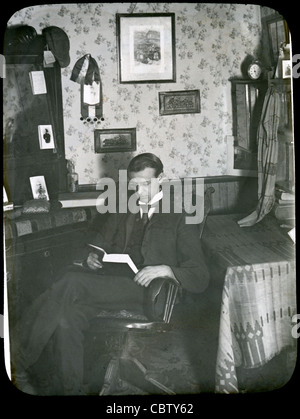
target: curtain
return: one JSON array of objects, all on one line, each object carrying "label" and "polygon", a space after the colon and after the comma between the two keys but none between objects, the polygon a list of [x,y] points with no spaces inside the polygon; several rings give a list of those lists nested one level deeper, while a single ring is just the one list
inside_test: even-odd
[{"label": "curtain", "polygon": [[271,211],[275,201],[275,191],[276,173],[278,158],[278,149],[277,134],[280,117],[280,96],[275,87],[270,86],[267,91],[264,101],[261,118],[259,124],[257,137],[258,143],[258,203],[256,208],[250,215],[237,222],[242,227],[251,226],[260,221]]}]

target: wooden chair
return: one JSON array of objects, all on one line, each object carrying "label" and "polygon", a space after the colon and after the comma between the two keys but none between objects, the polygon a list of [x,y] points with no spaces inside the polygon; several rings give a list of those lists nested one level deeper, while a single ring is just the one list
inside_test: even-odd
[{"label": "wooden chair", "polygon": [[[106,395],[110,394],[112,383],[117,377],[151,394],[174,394],[173,391],[162,383],[154,379],[144,365],[137,358],[130,355],[128,349],[128,340],[132,338],[132,333],[139,331],[144,332],[148,330],[149,339],[158,339],[159,334],[167,332],[178,325],[171,323],[171,318],[176,302],[176,298],[183,298],[183,294],[178,292],[180,290],[178,284],[172,278],[156,278],[145,291],[144,308],[146,320],[128,316],[126,320],[122,318],[123,333],[118,350],[111,358],[107,368],[102,389],[101,388],[100,395]],[[214,192],[214,188],[210,187],[205,191],[204,204],[204,217],[202,223],[198,225],[199,233],[199,238],[201,239],[204,229],[207,217],[211,209],[211,196]],[[102,319],[106,318],[103,312]]]},{"label": "wooden chair", "polygon": [[[100,310],[96,318],[92,320],[89,330],[86,333],[86,341],[85,345],[88,353],[96,350],[97,344],[103,350],[105,359],[108,364],[104,381],[105,383],[100,394],[105,394],[106,389],[112,373],[115,369],[114,365],[120,358],[126,344],[126,340],[128,336],[128,332],[136,330],[148,330],[152,337],[156,333],[163,333],[172,327],[171,322],[174,309],[179,301],[185,298],[184,293],[175,279],[163,277],[165,278],[157,278],[151,282],[150,286],[144,289],[143,314],[121,309],[116,311],[110,310]],[[204,201],[204,217],[202,223],[194,226],[198,229],[200,239],[201,239],[207,218],[211,208],[211,196],[214,192],[214,188],[210,187],[205,190]],[[89,268],[85,267],[84,262],[76,260],[71,267],[67,267],[64,271],[68,270],[92,272]],[[161,390],[162,384],[156,383],[156,384],[151,383],[151,388]],[[92,362],[88,368],[94,373]],[[140,368],[135,376],[142,376]],[[137,369],[137,365],[134,361],[133,365]]]}]

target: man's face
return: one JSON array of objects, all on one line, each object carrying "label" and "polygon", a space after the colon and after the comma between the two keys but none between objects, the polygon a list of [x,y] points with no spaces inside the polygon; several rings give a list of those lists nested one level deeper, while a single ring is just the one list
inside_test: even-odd
[{"label": "man's face", "polygon": [[130,182],[129,180],[130,189],[134,189],[138,194],[141,202],[147,203],[159,192],[160,188],[160,183],[159,178],[155,176],[155,172],[156,172],[154,168],[145,168],[144,170],[137,172],[130,172],[129,175]]}]

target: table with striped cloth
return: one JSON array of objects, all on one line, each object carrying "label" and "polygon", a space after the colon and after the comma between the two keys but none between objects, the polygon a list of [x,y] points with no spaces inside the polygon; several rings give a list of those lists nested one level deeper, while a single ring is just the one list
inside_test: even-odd
[{"label": "table with striped cloth", "polygon": [[222,286],[222,296],[220,316],[219,338],[216,368],[216,392],[225,393],[234,393],[239,392],[239,385],[236,372],[236,367],[255,368],[264,365],[285,348],[290,347],[296,349],[296,342],[292,335],[291,330],[293,326],[292,318],[296,313],[296,292],[295,251],[293,243],[284,230],[280,229],[275,218],[268,216],[260,222],[251,227],[239,227],[237,221],[243,217],[237,213],[228,215],[216,215],[208,217],[203,237],[203,246],[208,257],[210,265],[214,264],[225,276]]}]

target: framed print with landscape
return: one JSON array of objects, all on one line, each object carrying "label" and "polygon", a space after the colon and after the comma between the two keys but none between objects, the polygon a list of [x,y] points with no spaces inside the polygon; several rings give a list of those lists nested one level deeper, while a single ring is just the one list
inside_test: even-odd
[{"label": "framed print with landscape", "polygon": [[175,55],[175,14],[172,13],[150,14],[117,14],[118,57],[119,63],[119,79],[120,83],[147,83],[176,82]]},{"label": "framed print with landscape", "polygon": [[112,129],[94,130],[94,139],[95,153],[108,153],[113,152],[136,151],[136,128],[128,128],[126,129]]},{"label": "framed print with landscape", "polygon": [[187,90],[185,91],[179,91],[159,92],[159,111],[160,115],[186,114],[189,113],[200,113],[200,90]]}]

